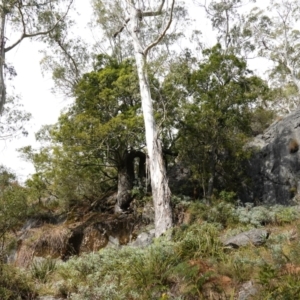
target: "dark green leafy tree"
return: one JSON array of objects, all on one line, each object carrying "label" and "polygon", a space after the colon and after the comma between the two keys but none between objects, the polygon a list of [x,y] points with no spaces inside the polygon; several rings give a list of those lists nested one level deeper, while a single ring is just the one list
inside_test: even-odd
[{"label": "dark green leafy tree", "polygon": [[195,178],[199,183],[205,197],[212,197],[214,188],[219,187],[230,189],[229,183],[240,177],[240,163],[245,157],[244,145],[247,138],[252,134],[251,123],[253,112],[253,106],[259,97],[263,97],[268,89],[264,82],[259,78],[251,73],[247,68],[246,62],[231,54],[224,54],[219,44],[214,47],[203,52],[204,58],[195,71],[191,71],[186,83],[186,89],[190,95],[183,106],[185,117],[180,123],[179,137],[179,145],[182,159],[189,162],[194,172]]},{"label": "dark green leafy tree", "polygon": [[[31,186],[43,187],[42,182],[51,187],[51,193],[60,198],[65,193],[64,189],[74,191],[70,194],[74,199],[83,198],[92,202],[98,199],[100,195],[117,183],[118,187],[118,193],[117,200],[119,209],[127,209],[131,199],[131,190],[135,180],[142,181],[145,174],[145,163],[143,125],[140,107],[140,96],[137,75],[131,61],[128,60],[120,63],[108,57],[101,55],[95,64],[95,71],[85,74],[78,84],[75,90],[76,99],[74,104],[69,107],[66,112],[61,115],[57,124],[46,128],[39,133],[38,138],[51,144],[34,154],[31,149],[23,149],[23,153],[26,153],[28,159],[35,161],[37,171],[36,178],[32,178]],[[59,189],[62,194],[56,194]]]}]

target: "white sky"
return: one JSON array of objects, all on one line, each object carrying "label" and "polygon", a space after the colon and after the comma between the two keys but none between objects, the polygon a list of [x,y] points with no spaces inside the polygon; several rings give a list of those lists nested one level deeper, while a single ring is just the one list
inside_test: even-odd
[{"label": "white sky", "polygon": [[[38,52],[44,45],[36,42],[32,42],[25,40],[14,49],[7,53],[7,61],[13,64],[18,74],[13,80],[13,84],[15,88],[15,93],[21,95],[21,100],[24,106],[24,109],[32,114],[32,118],[28,127],[29,136],[12,140],[0,141],[0,164],[3,164],[13,170],[19,177],[20,181],[25,181],[28,175],[34,172],[34,168],[31,164],[20,159],[19,155],[16,149],[22,147],[30,145],[37,146],[34,135],[44,124],[52,124],[56,122],[60,112],[68,103],[63,98],[53,94],[49,91],[53,85],[50,73],[45,77],[42,76],[39,62],[43,56]],[[77,21],[80,23],[82,28],[86,27],[92,15],[91,8],[87,0],[75,0],[76,10],[80,12],[80,16],[77,17]],[[208,41],[211,37],[211,32],[203,27],[209,28],[211,23],[203,18],[204,12],[199,8],[193,8],[191,17],[199,20],[198,24],[202,24],[199,29],[204,33],[204,39]],[[83,29],[85,34],[89,34],[87,29]]]}]

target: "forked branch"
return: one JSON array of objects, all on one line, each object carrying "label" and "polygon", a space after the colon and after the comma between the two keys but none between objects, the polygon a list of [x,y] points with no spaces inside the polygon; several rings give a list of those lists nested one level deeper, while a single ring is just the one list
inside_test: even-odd
[{"label": "forked branch", "polygon": [[60,18],[57,21],[49,30],[32,33],[26,33],[26,28],[24,20],[24,17],[20,7],[18,8],[22,19],[23,27],[23,32],[18,40],[14,43],[8,47],[5,48],[4,51],[7,52],[9,51],[19,44],[22,40],[26,38],[30,38],[43,35],[46,35],[53,31],[59,24],[60,23],[64,20],[68,13],[74,0],[70,0],[70,2],[64,15]]},{"label": "forked branch", "polygon": [[[148,11],[144,12],[140,11],[139,13],[142,20],[143,17],[157,16],[161,14],[162,12],[163,7],[165,3],[165,0],[162,0],[162,1],[157,11]],[[122,32],[127,25],[127,24],[130,20],[130,18],[126,19],[124,24],[118,31],[114,33],[113,37],[115,38],[119,35],[118,34]],[[134,5],[133,1],[131,0],[127,0],[128,4],[132,6]],[[174,1],[173,2],[174,4]]]},{"label": "forked branch", "polygon": [[174,7],[175,3],[175,0],[172,1],[170,16],[169,20],[164,30],[154,42],[147,46],[143,53],[145,56],[146,57],[149,51],[158,44],[162,40],[170,26],[172,22],[173,16]]},{"label": "forked branch", "polygon": [[120,32],[121,33],[123,31],[127,24],[130,20],[130,18],[129,18],[125,20],[125,24],[115,33],[114,33],[113,37],[116,38]]}]

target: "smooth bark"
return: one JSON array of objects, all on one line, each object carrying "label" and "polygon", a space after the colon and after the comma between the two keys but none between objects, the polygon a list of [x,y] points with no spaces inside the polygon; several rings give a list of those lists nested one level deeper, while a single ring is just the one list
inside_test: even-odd
[{"label": "smooth bark", "polygon": [[[157,127],[154,117],[153,107],[147,69],[146,57],[149,50],[158,44],[166,32],[167,29],[170,25],[170,21],[167,27],[162,33],[157,40],[152,43],[147,47],[143,47],[139,39],[139,26],[141,19],[141,11],[135,7],[133,1],[130,2],[130,20],[128,28],[134,45],[135,58],[138,74],[142,104],[145,128],[146,140],[148,154],[152,193],[155,212],[155,233],[156,237],[160,236],[172,227],[172,212],[170,203],[171,201],[171,193],[169,188],[163,156],[161,143],[159,139]],[[143,16],[155,16],[161,12],[164,2],[163,0],[158,11],[152,13],[150,12],[145,13]]]}]

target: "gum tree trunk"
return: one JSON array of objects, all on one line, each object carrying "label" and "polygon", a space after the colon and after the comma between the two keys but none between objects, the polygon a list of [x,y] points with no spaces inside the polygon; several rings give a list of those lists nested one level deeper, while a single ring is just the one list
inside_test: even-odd
[{"label": "gum tree trunk", "polygon": [[[141,17],[141,12],[135,8],[133,1],[132,0],[130,8],[130,16],[129,31],[131,35],[134,47],[135,58],[138,74],[143,113],[144,118],[146,141],[148,154],[152,193],[155,212],[155,233],[156,237],[160,236],[172,227],[172,212],[170,203],[171,199],[171,193],[169,188],[163,156],[161,143],[159,139],[156,123],[154,117],[153,107],[149,82],[147,71],[146,57],[149,48],[143,49],[138,36],[139,28],[138,24],[139,24]],[[149,12],[147,16],[151,15]]]}]

